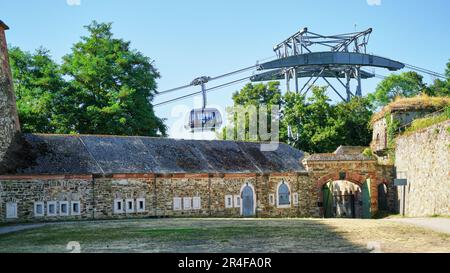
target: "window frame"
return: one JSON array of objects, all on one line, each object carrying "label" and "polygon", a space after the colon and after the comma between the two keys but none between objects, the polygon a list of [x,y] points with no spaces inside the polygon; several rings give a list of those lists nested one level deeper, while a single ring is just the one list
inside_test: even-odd
[{"label": "window frame", "polygon": [[[291,189],[288,183],[283,180],[282,181],[278,183],[276,190],[276,202],[277,208],[291,208],[292,204],[292,196]],[[281,186],[282,185],[286,185],[288,189],[288,196],[289,204],[281,204],[279,203],[280,199],[279,197],[280,195],[279,190]]]},{"label": "window frame", "polygon": [[[192,210],[192,198],[190,197],[183,197],[183,198],[182,202],[183,210]],[[188,204],[188,206],[185,205]]]},{"label": "window frame", "polygon": [[[59,215],[62,216],[68,216],[70,215],[70,211],[71,209],[70,205],[68,201],[60,201],[59,204]],[[66,213],[63,213],[62,210],[62,205],[66,205],[66,211],[67,209]]]},{"label": "window frame", "polygon": [[[182,198],[180,197],[174,197],[173,200],[173,210],[176,211],[181,211],[182,209]],[[178,206],[175,205],[178,204]]]},{"label": "window frame", "polygon": [[[233,195],[225,195],[225,208],[233,208]],[[230,202],[231,200],[230,205],[228,201],[230,200]]]},{"label": "window frame", "polygon": [[[6,205],[6,213],[5,215],[6,219],[17,219],[18,217],[18,202],[7,202]],[[13,205],[15,207],[14,212],[14,213],[11,217],[10,215],[8,208],[9,210],[10,205]]]},{"label": "window frame", "polygon": [[268,202],[269,200],[269,205],[270,205],[274,206],[275,204],[275,194],[271,193],[273,194],[269,194],[269,198]]},{"label": "window frame", "polygon": [[233,204],[235,208],[240,208],[241,206],[241,199],[240,195],[234,195],[233,198],[234,196]]},{"label": "window frame", "polygon": [[[194,198],[193,196],[192,203],[192,208],[195,210],[200,210],[201,208],[201,197],[199,196],[195,196]],[[198,203],[198,206],[196,206],[196,203]]]},{"label": "window frame", "polygon": [[[70,215],[72,215],[76,216],[81,215],[81,201],[71,201],[70,204]],[[78,211],[77,213],[74,209],[74,205],[77,204],[78,206]]]},{"label": "window frame", "polygon": [[[124,204],[125,202],[125,213],[135,213],[135,200],[130,198],[126,198]],[[129,204],[131,204],[131,208],[129,208]]]},{"label": "window frame", "polygon": [[[113,208],[113,213],[116,214],[123,214],[124,212],[124,200],[122,199],[114,199]],[[119,210],[118,205],[120,202],[120,208]]]},{"label": "window frame", "polygon": [[[33,216],[36,218],[44,217],[45,215],[45,202],[41,201],[35,201],[34,204],[33,209],[34,207],[33,212]],[[39,214],[37,213],[37,209],[38,205],[42,206],[42,213]]]},{"label": "window frame", "polygon": [[292,192],[292,202],[294,206],[298,206],[299,204],[299,196],[298,192],[294,192],[293,194]]},{"label": "window frame", "polygon": [[[57,201],[47,201],[47,207],[46,205],[47,212],[47,216],[50,217],[54,217],[58,216],[58,208],[57,210],[58,206]],[[51,213],[50,206],[54,206],[54,213]]]},{"label": "window frame", "polygon": [[[136,208],[135,206],[136,212],[141,213],[146,211],[146,199],[144,198],[137,198],[136,201]],[[140,203],[142,202],[143,204],[143,208],[140,208]]]}]

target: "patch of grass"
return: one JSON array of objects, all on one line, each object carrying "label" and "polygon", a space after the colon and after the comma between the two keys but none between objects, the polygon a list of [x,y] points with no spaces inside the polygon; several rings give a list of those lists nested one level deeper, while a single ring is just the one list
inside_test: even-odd
[{"label": "patch of grass", "polygon": [[[449,236],[444,236],[431,232],[383,220],[328,219],[170,219],[142,219],[138,220],[108,221],[79,222],[58,224],[50,224],[44,227],[7,234],[0,235],[0,252],[68,252],[65,247],[69,241],[79,241],[83,252],[368,252],[366,246],[368,241],[381,241],[387,250],[397,251],[396,247],[401,247],[400,251],[409,252],[413,251],[428,250],[434,247],[445,250],[449,250]],[[408,240],[415,237],[414,241]]]},{"label": "patch of grass", "polygon": [[373,152],[371,148],[365,148],[363,152],[361,153],[365,156],[368,157],[373,158],[375,157]]},{"label": "patch of grass", "polygon": [[[441,114],[436,116],[425,118],[417,119],[413,121],[410,127],[408,127],[402,135],[409,135],[417,131],[431,126],[445,121],[449,119],[450,119],[450,107],[447,107],[445,111]],[[439,133],[437,130],[436,128],[435,133]]]}]

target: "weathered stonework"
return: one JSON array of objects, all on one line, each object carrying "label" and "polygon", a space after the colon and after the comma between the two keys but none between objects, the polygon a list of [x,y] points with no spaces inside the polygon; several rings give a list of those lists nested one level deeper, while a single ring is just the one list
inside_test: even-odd
[{"label": "weathered stonework", "polygon": [[[449,132],[450,120],[418,131],[410,135],[398,137],[396,141],[395,165],[398,178],[407,178],[408,182],[405,194],[406,197],[405,214],[409,216],[450,215],[450,132]],[[403,191],[399,189],[399,194],[400,204],[402,204]]]},{"label": "weathered stonework", "polygon": [[[32,221],[44,221],[73,220],[88,219],[92,218],[93,204],[93,192],[92,181],[87,175],[85,178],[57,177],[52,178],[48,177],[36,177],[35,179],[19,180],[13,180],[0,179],[0,216],[3,221],[17,221],[21,222]],[[35,217],[34,212],[34,202],[44,202],[44,204],[49,201],[79,201],[81,205],[80,215],[59,216],[59,214],[52,216],[45,215],[41,217]],[[6,214],[6,203],[13,202],[17,203],[17,219],[7,219]]]},{"label": "weathered stonework", "polygon": [[[256,200],[256,217],[312,217],[319,216],[314,197],[316,193],[314,184],[306,174],[285,173],[269,175],[249,174],[228,174],[224,175],[210,174],[184,174],[162,175],[145,174],[139,175],[115,175],[111,177],[73,176],[58,176],[54,175],[36,176],[0,176],[0,216],[2,221],[11,222],[46,221],[88,219],[110,219],[152,217],[242,217],[241,208],[235,206],[228,208],[224,205],[226,195],[240,196],[242,187],[248,183],[253,186]],[[43,202],[46,207],[48,201],[80,201],[81,208],[80,215],[72,216],[61,216],[58,207],[56,216],[51,216],[35,217],[34,212],[34,202]],[[145,211],[141,212],[134,211],[130,212],[114,213],[114,203],[116,199],[125,200],[129,199],[134,200],[145,198]],[[276,198],[277,186],[282,181],[290,187],[291,202],[288,207],[280,208],[276,206]],[[173,199],[200,197],[201,206],[198,210],[193,208],[174,210]],[[18,211],[17,218],[10,219],[6,217],[6,205],[9,202],[17,203]],[[273,194],[275,198],[275,204],[270,204],[269,194]],[[298,204],[294,204],[293,195],[298,193]]]},{"label": "weathered stonework", "polygon": [[16,107],[15,94],[14,96],[12,77],[9,62],[5,32],[9,28],[0,20],[0,175],[2,171],[2,162],[6,154],[10,148],[11,143],[20,131],[19,121]]},{"label": "weathered stonework", "polygon": [[[370,212],[372,216],[376,214],[379,208],[378,195],[378,189],[383,183],[387,189],[387,206],[390,211],[395,211],[396,207],[396,188],[392,185],[394,174],[393,166],[385,165],[379,165],[375,159],[361,157],[360,153],[350,154],[317,154],[305,159],[304,164],[308,171],[310,177],[314,184],[315,196],[315,201],[319,204],[323,204],[323,186],[329,182],[336,181],[349,181],[361,187],[366,181],[370,181]],[[318,209],[320,215],[324,215],[324,209],[321,205]]]}]

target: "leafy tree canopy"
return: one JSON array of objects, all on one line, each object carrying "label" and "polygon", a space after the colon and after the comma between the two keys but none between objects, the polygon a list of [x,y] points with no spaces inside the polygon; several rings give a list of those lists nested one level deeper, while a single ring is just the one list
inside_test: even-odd
[{"label": "leafy tree canopy", "polygon": [[40,48],[33,53],[25,52],[17,47],[12,47],[9,51],[10,60],[17,102],[18,112],[23,132],[32,132],[51,133],[57,131],[59,125],[55,122],[59,114],[54,107],[56,95],[62,91],[66,85],[64,81],[58,65],[52,60],[48,50]]},{"label": "leafy tree canopy", "polygon": [[368,97],[375,107],[379,107],[384,106],[393,101],[395,97],[413,97],[421,93],[424,93],[430,96],[450,96],[450,60],[447,64],[445,75],[446,75],[446,79],[436,79],[432,84],[428,85],[423,82],[423,77],[419,74],[415,72],[406,72],[399,74],[392,74],[379,83],[374,93],[368,95]]},{"label": "leafy tree canopy", "polygon": [[426,86],[423,82],[423,77],[415,72],[404,72],[400,74],[393,74],[387,77],[382,81],[378,85],[374,93],[369,94],[369,98],[374,105],[374,106],[378,107],[387,105],[389,102],[393,101],[395,97],[413,97],[426,90]]},{"label": "leafy tree canopy", "polygon": [[431,96],[450,96],[450,60],[447,64],[447,65],[445,73],[446,77],[446,80],[438,79],[435,80],[432,85],[427,88],[427,92],[426,93]]},{"label": "leafy tree canopy", "polygon": [[[354,98],[348,103],[344,103],[332,104],[330,99],[326,94],[327,87],[312,86],[312,96],[308,98],[297,93],[291,92],[281,95],[278,82],[272,82],[267,84],[248,84],[241,90],[233,95],[233,100],[236,105],[244,105],[277,104],[281,106],[280,119],[280,140],[288,143],[299,149],[309,152],[329,152],[333,151],[340,145],[368,145],[371,138],[371,131],[368,126],[369,121],[372,114],[371,105],[367,98]],[[245,123],[246,136],[245,140],[255,140],[247,136],[248,128],[248,119]]]},{"label": "leafy tree canopy", "polygon": [[151,103],[156,87],[156,79],[161,77],[150,59],[139,52],[130,48],[130,43],[113,37],[110,23],[99,23],[95,21],[86,27],[89,35],[81,37],[81,41],[74,45],[71,53],[63,57],[63,64],[59,66],[51,60],[48,51],[41,49],[32,54],[13,48],[10,55],[21,122],[25,132],[68,133],[134,135],[154,136],[166,134],[166,127],[161,119],[155,116]]},{"label": "leafy tree canopy", "polygon": [[363,98],[353,97],[349,103],[343,102],[336,104],[332,104],[329,98],[326,94],[327,87],[320,87],[314,86],[312,89],[312,96],[307,99],[303,96],[296,93],[287,93],[285,96],[285,105],[283,115],[283,124],[285,128],[290,126],[290,134],[283,134],[283,139],[297,148],[311,153],[324,152],[331,152],[341,145],[358,145],[365,146],[369,144],[371,139],[371,131],[368,126],[370,118],[372,114],[371,105],[367,98]]}]

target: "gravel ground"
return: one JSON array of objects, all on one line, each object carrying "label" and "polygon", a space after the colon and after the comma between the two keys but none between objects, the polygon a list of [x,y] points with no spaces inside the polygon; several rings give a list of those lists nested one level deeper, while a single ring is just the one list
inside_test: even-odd
[{"label": "gravel ground", "polygon": [[402,223],[406,223],[430,229],[439,232],[443,232],[449,234],[450,234],[450,218],[394,218],[390,219],[385,219],[388,221],[394,221]]}]

